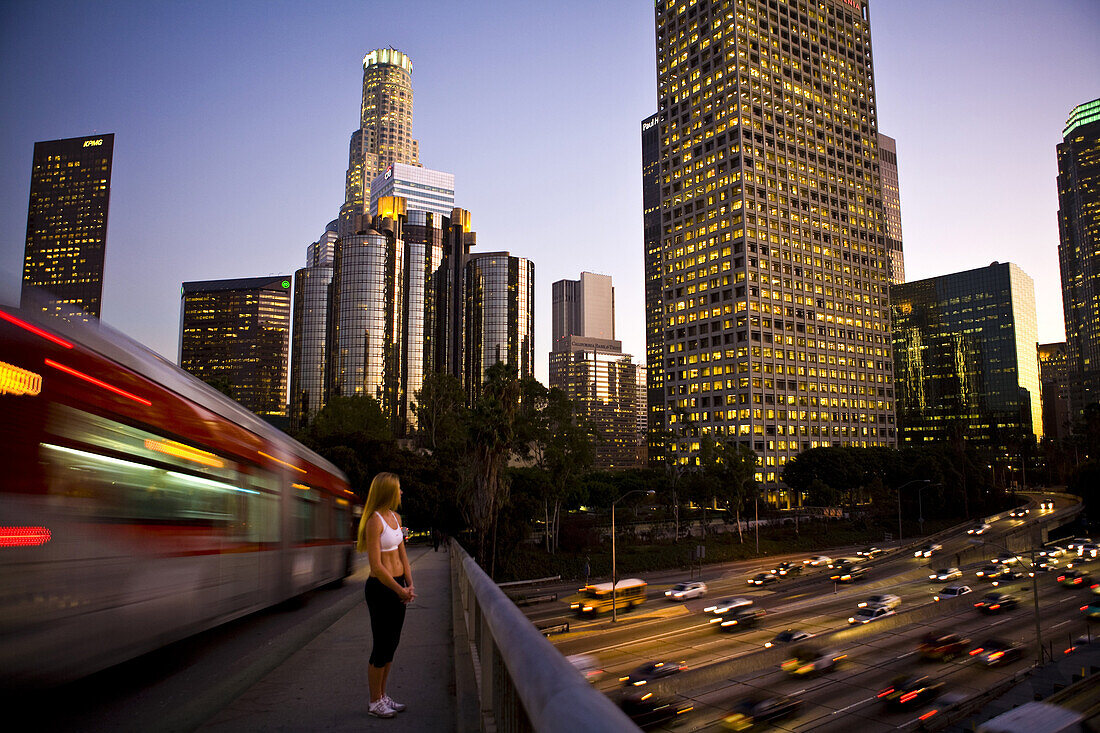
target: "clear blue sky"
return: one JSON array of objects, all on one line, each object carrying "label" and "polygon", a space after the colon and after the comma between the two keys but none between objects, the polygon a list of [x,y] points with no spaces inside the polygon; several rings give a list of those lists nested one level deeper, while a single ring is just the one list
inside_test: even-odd
[{"label": "clear blue sky", "polygon": [[[181,281],[286,274],[304,265],[305,248],[336,215],[342,201],[349,135],[358,123],[363,54],[390,45],[408,53],[414,62],[414,129],[424,165],[456,174],[456,203],[472,211],[480,250],[509,250],[536,262],[537,377],[546,380],[551,282],[588,270],[613,276],[617,301],[617,335],[638,360],[644,358],[639,121],[656,110],[652,8],[650,0],[540,3],[500,2],[72,2],[7,0],[0,9],[0,298],[18,299],[33,143],[108,131],[116,134],[102,320],[175,360]],[[872,0],[871,15],[880,130],[897,138],[907,274],[911,280],[1009,260],[1035,279],[1041,341],[1064,338],[1059,284],[1055,146],[1071,106],[1100,96],[1100,4],[1094,0]]]}]

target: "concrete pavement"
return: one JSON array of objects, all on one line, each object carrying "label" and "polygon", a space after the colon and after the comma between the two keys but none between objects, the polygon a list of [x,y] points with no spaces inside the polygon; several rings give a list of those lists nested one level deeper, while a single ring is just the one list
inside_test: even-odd
[{"label": "concrete pavement", "polygon": [[[418,597],[408,608],[402,635],[386,690],[392,698],[407,705],[408,709],[391,720],[369,717],[366,669],[372,643],[369,616],[360,591],[358,602],[332,625],[236,699],[199,729],[208,733],[245,733],[275,731],[360,731],[364,730],[447,731],[456,730],[455,674],[449,553],[444,544],[436,553],[429,547],[411,546],[408,551]],[[362,587],[367,575],[363,567],[347,581]]]}]

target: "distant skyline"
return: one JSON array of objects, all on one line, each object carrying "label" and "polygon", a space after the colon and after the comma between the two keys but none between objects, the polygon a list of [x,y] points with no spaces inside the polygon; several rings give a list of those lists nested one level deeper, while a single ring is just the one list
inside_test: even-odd
[{"label": "distant skyline", "polygon": [[[656,110],[653,10],[651,1],[553,4],[410,2],[237,3],[47,2],[0,5],[0,131],[0,301],[18,301],[33,146],[38,141],[111,132],[115,139],[102,320],[176,361],[182,281],[278,275],[305,266],[306,248],[340,212],[350,133],[358,126],[363,54],[390,45],[413,60],[414,130],[424,166],[455,174],[455,204],[472,212],[480,252],[507,250],[536,266],[536,376],[546,383],[551,336],[551,283],[586,271],[612,276],[616,293],[616,335],[636,361],[645,361],[639,123]],[[1092,0],[1024,1],[872,0],[870,10],[880,131],[897,140],[906,276],[911,281],[1010,260],[1035,280],[1040,342],[1064,339],[1059,278],[1055,147],[1071,107],[1100,96],[1100,4]]]}]

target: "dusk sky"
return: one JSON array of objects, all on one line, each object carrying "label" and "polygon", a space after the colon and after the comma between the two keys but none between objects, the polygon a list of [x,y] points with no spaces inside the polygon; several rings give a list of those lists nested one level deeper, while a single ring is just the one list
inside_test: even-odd
[{"label": "dusk sky", "polygon": [[[351,133],[358,125],[364,53],[391,45],[413,59],[414,130],[424,165],[456,175],[456,204],[471,211],[481,251],[507,250],[536,262],[536,376],[547,381],[551,282],[589,271],[611,275],[616,291],[617,335],[638,361],[644,360],[643,257],[641,218],[640,120],[656,111],[653,8],[651,0],[539,3],[507,2],[66,2],[11,0],[0,5],[0,301],[17,302],[21,277],[33,142],[113,131],[115,140],[102,320],[173,360],[177,357],[181,281],[288,274],[305,265],[305,248],[339,212]],[[897,139],[906,275],[913,280],[1011,260],[1035,280],[1040,341],[1064,339],[1059,277],[1055,147],[1071,107],[1100,96],[1100,1],[1083,0],[871,0],[871,17],[879,130]]]}]

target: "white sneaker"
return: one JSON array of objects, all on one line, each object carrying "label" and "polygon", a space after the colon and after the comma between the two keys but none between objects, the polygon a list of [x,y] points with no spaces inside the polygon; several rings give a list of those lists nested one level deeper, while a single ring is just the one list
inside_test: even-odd
[{"label": "white sneaker", "polygon": [[369,714],[372,716],[382,718],[393,718],[395,715],[395,711],[387,704],[385,696],[369,705]]},{"label": "white sneaker", "polygon": [[381,700],[385,702],[389,708],[398,713],[406,710],[407,705],[395,701],[387,695],[383,695]]}]

